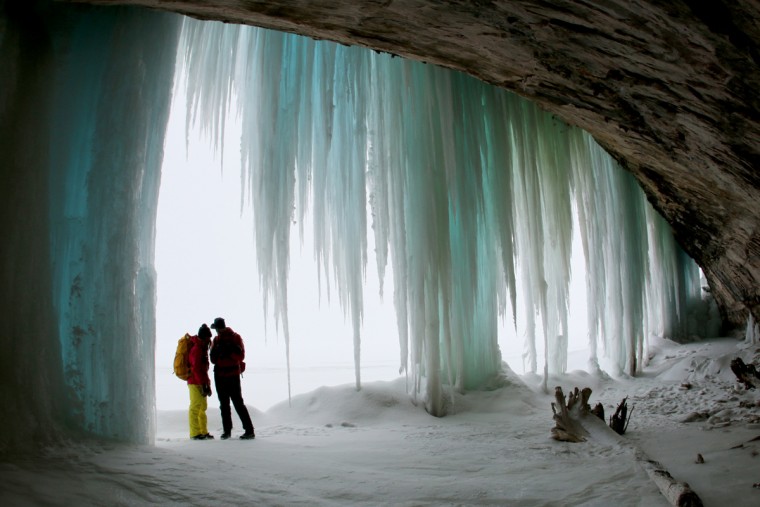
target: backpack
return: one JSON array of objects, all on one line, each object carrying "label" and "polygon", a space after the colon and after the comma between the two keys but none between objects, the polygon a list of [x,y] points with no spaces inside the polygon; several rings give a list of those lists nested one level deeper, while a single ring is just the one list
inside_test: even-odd
[{"label": "backpack", "polygon": [[216,364],[217,360],[224,359],[231,357],[234,354],[241,354],[242,352],[239,346],[231,341],[230,337],[220,337],[216,342],[215,346],[212,346],[210,353],[210,358],[212,363]]},{"label": "backpack", "polygon": [[190,335],[187,333],[179,339],[175,355],[173,366],[173,372],[180,380],[187,380],[190,376],[189,351],[192,343]]},{"label": "backpack", "polygon": [[[210,359],[212,363],[216,364],[219,359],[224,359],[228,358],[234,354],[242,354],[242,351],[238,345],[230,341],[230,337],[219,338],[211,349],[210,354]],[[214,371],[224,371],[228,372],[235,369],[235,366],[225,366],[221,367],[217,365]],[[240,375],[245,371],[246,365],[245,361],[240,361],[238,365]]]}]

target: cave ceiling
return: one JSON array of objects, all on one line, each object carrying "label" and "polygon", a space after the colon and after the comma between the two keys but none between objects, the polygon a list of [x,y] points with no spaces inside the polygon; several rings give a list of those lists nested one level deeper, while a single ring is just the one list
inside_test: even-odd
[{"label": "cave ceiling", "polygon": [[703,269],[725,318],[738,325],[746,318],[747,309],[760,318],[760,177],[756,168],[760,162],[760,74],[758,67],[760,32],[760,3],[748,0],[708,1],[628,0],[569,1],[443,1],[439,0],[377,1],[341,0],[212,1],[202,0],[62,0],[103,5],[135,5],[176,12],[202,19],[249,24],[377,50],[458,70],[525,97],[566,122],[585,129],[638,180],[653,205],[671,225],[678,241]]}]

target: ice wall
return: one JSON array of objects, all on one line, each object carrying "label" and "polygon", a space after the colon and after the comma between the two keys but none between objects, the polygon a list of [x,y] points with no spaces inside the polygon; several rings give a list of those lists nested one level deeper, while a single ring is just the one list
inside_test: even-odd
[{"label": "ice wall", "polygon": [[140,441],[153,434],[154,408],[155,273],[153,269],[155,222],[165,126],[167,122],[179,20],[178,16],[156,15],[148,11],[114,11],[109,9],[78,13],[69,21],[66,37],[55,38],[57,53],[55,64],[56,82],[53,100],[53,124],[67,127],[54,132],[51,149],[52,161],[51,226],[54,275],[54,291],[67,384],[73,388],[77,410],[88,432]]},{"label": "ice wall", "polygon": [[49,440],[65,427],[103,436],[136,442],[151,442],[154,432],[154,392],[155,278],[153,267],[155,215],[165,126],[167,122],[180,18],[145,10],[81,8],[44,2],[4,2],[0,22],[0,53],[4,68],[0,93],[0,163],[4,196],[0,206],[3,235],[0,313],[6,325],[0,374],[6,394],[7,417],[0,438],[0,450]]},{"label": "ice wall", "polygon": [[[315,254],[323,273],[353,323],[357,388],[360,384],[360,341],[368,220],[374,235],[376,268],[382,278],[388,262],[392,263],[401,354],[399,370],[409,372],[430,413],[445,413],[446,386],[460,390],[482,386],[501,370],[497,335],[498,318],[510,315],[520,298],[525,313],[511,317],[525,329],[525,361],[532,372],[542,365],[544,376],[566,370],[571,245],[573,233],[581,234],[588,276],[590,364],[597,369],[599,356],[611,359],[615,371],[633,373],[641,366],[649,332],[678,337],[685,333],[686,306],[701,303],[698,269],[673,241],[666,224],[651,209],[637,185],[588,135],[565,125],[513,95],[454,72],[365,50],[252,28],[186,20],[180,51],[188,81],[188,121],[199,121],[215,143],[223,143],[227,111],[241,114],[245,132],[240,142],[245,161],[242,176],[254,209],[254,227],[262,287],[288,342],[287,284],[290,228],[310,210],[314,215]],[[572,214],[578,215],[580,227],[574,232]]]}]

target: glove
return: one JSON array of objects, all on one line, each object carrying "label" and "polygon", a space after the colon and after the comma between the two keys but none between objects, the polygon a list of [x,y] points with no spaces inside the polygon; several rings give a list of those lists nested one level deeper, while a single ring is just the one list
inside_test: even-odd
[{"label": "glove", "polygon": [[202,393],[205,397],[209,397],[212,395],[212,391],[210,385],[204,385],[202,388]]}]

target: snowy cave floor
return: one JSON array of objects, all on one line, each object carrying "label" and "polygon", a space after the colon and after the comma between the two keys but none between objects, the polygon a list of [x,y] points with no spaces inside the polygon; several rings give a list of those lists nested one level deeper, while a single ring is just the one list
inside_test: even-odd
[{"label": "snowy cave floor", "polygon": [[[574,505],[665,506],[669,504],[635,459],[636,449],[663,464],[677,480],[688,482],[707,506],[760,506],[760,455],[760,399],[758,390],[747,391],[737,384],[728,364],[735,357],[760,365],[760,348],[727,338],[684,345],[662,342],[652,349],[651,360],[641,376],[634,379],[599,378],[577,371],[551,381],[567,392],[574,387],[592,387],[591,405],[601,401],[607,418],[626,395],[632,419],[624,437],[596,435],[583,443],[558,442],[551,439],[553,396],[542,393],[539,378],[510,376],[505,386],[492,391],[472,392],[456,397],[449,417],[433,418],[411,403],[403,380],[370,383],[358,392],[351,386],[323,387],[262,412],[251,409],[258,438],[252,441],[238,441],[239,426],[228,441],[219,440],[220,419],[217,410],[209,410],[209,428],[218,438],[208,441],[189,441],[185,411],[159,412],[156,445],[142,447],[80,442],[47,451],[41,456],[0,459],[0,503],[4,506],[48,505],[52,506],[229,505],[388,505],[401,506],[452,505],[567,506]],[[695,463],[699,452],[705,463]]]}]

